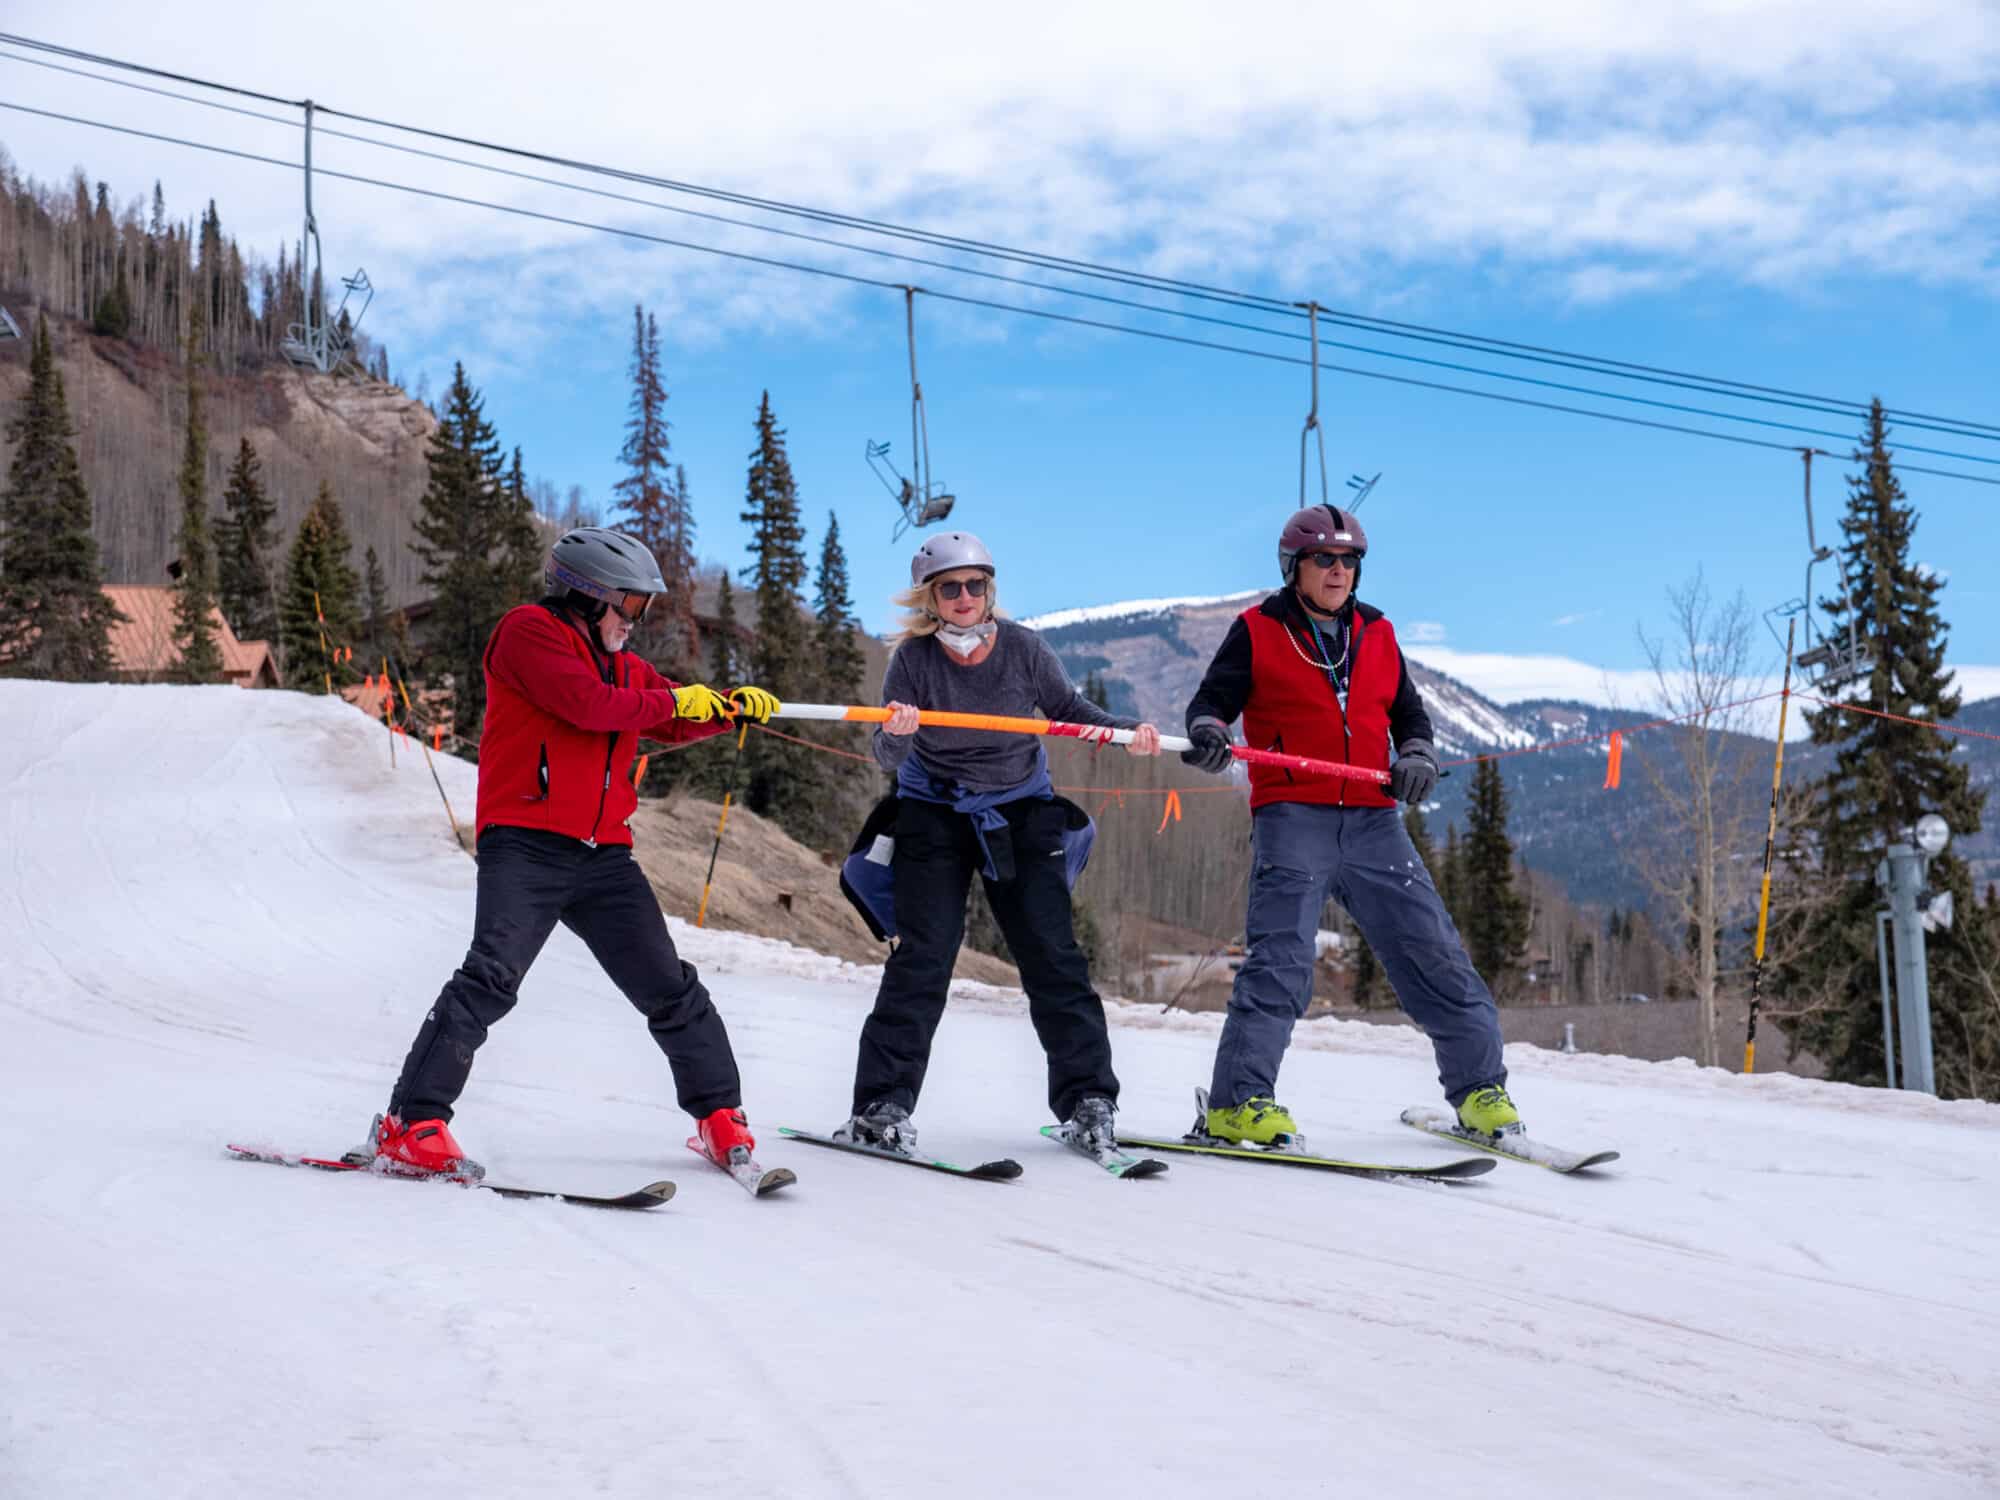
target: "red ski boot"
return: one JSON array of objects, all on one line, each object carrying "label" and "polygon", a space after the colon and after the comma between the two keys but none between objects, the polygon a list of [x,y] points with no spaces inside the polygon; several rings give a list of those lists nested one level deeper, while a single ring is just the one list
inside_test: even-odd
[{"label": "red ski boot", "polygon": [[718,1109],[697,1122],[702,1153],[719,1166],[726,1168],[732,1165],[732,1156],[736,1148],[741,1148],[743,1155],[735,1161],[746,1161],[755,1153],[755,1140],[747,1125],[747,1117],[741,1107]]},{"label": "red ski boot", "polygon": [[746,1114],[739,1106],[715,1110],[697,1122],[697,1135],[687,1141],[688,1147],[725,1171],[745,1189],[760,1197],[784,1187],[796,1180],[794,1174],[787,1168],[763,1169],[754,1159],[755,1140],[748,1127]]},{"label": "red ski boot", "polygon": [[406,1126],[396,1115],[381,1115],[376,1117],[370,1136],[374,1170],[400,1175],[449,1178],[478,1183],[486,1173],[482,1165],[467,1159],[444,1121],[436,1118],[412,1122]]}]

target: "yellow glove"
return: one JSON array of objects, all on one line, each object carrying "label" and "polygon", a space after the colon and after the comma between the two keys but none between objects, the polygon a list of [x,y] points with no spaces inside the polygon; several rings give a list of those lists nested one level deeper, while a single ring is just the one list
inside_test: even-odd
[{"label": "yellow glove", "polygon": [[730,691],[729,698],[734,708],[758,723],[767,722],[782,706],[778,698],[764,689],[753,686],[739,686]]},{"label": "yellow glove", "polygon": [[735,710],[727,698],[705,685],[696,683],[674,689],[673,693],[676,704],[676,716],[695,722],[708,722],[720,717],[730,717]]}]

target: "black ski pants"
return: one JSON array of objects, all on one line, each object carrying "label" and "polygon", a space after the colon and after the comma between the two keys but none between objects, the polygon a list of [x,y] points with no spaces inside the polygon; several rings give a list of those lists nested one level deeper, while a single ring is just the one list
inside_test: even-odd
[{"label": "black ski pants", "polygon": [[[896,814],[893,872],[897,941],[861,1036],[853,1100],[856,1113],[877,1100],[890,1099],[914,1111],[962,939],[971,880],[983,864],[972,821],[949,807],[904,796]],[[1048,1059],[1048,1101],[1058,1120],[1066,1120],[1085,1094],[1119,1095],[1102,1001],[1090,984],[1087,962],[1075,939],[1063,844],[1067,810],[1057,802],[1025,799],[1001,806],[1008,829],[988,834],[1003,880],[985,880],[987,899],[1020,973],[1032,1021]]]},{"label": "black ski pants", "polygon": [[559,920],[580,938],[609,977],[640,1012],[671,1067],[679,1105],[694,1117],[741,1104],[740,1079],[724,1024],[694,968],[679,958],[655,895],[627,845],[592,846],[557,833],[491,825],[479,839],[474,935],[465,960],[446,984],[420,1027],[392,1096],[390,1110],[406,1121],[450,1117],[489,1029],[515,1006],[518,986]]}]

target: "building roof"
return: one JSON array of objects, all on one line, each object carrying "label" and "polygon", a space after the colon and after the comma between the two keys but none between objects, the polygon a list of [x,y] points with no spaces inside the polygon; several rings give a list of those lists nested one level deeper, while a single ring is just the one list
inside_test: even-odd
[{"label": "building roof", "polygon": [[[140,585],[105,585],[103,591],[126,619],[113,625],[109,636],[116,671],[120,676],[144,680],[172,675],[181,655],[174,644],[174,591],[171,587]],[[227,680],[242,687],[278,687],[280,681],[268,641],[239,641],[218,609],[212,606],[210,616]]]}]

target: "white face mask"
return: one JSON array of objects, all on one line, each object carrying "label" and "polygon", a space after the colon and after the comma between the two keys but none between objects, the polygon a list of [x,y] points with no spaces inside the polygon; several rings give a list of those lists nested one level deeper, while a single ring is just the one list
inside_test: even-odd
[{"label": "white face mask", "polygon": [[963,657],[968,657],[997,636],[997,624],[990,620],[975,626],[963,629],[945,624],[935,633],[940,642]]}]

